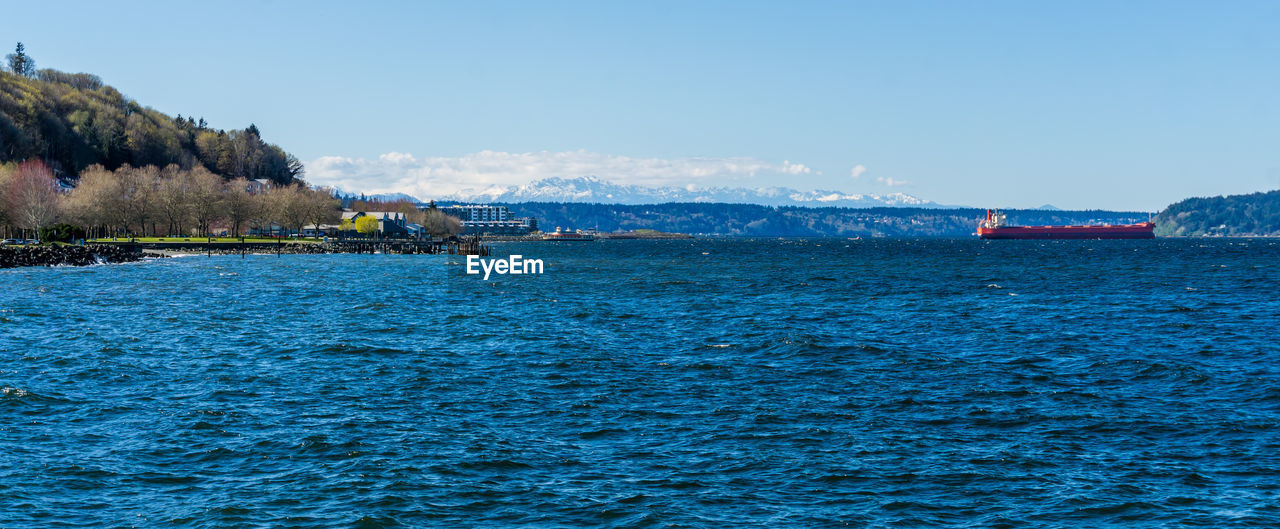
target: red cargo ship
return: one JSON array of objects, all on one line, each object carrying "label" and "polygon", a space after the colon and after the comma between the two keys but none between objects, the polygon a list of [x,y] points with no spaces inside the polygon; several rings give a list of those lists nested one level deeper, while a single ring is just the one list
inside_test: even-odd
[{"label": "red cargo ship", "polygon": [[981,238],[990,239],[1145,239],[1154,238],[1154,222],[1147,222],[1125,225],[1039,226],[1014,226],[1006,224],[1005,215],[996,210],[987,210],[986,219],[977,227],[977,233]]}]

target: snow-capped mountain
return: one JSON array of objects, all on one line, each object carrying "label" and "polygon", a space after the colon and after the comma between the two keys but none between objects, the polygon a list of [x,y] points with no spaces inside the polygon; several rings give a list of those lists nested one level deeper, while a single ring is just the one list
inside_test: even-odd
[{"label": "snow-capped mountain", "polygon": [[936,203],[902,193],[874,194],[856,194],[825,190],[803,191],[782,187],[740,188],[718,187],[703,188],[691,186],[685,188],[670,186],[662,187],[616,184],[591,176],[574,178],[549,178],[518,186],[497,186],[478,191],[467,190],[437,199],[438,202],[498,203],[551,202],[646,204],[681,202],[718,203],[743,203],[775,206],[842,207],[943,207]]},{"label": "snow-capped mountain", "polygon": [[371,200],[375,200],[383,202],[391,202],[403,200],[413,202],[420,202],[419,199],[411,195],[403,193],[382,193],[380,194],[369,195],[367,198]]},{"label": "snow-capped mountain", "polygon": [[352,199],[363,198],[371,201],[386,202],[407,201],[416,203],[423,202],[416,197],[405,193],[386,193],[372,194],[350,193],[346,192],[339,188],[334,188],[334,196],[343,199]]}]

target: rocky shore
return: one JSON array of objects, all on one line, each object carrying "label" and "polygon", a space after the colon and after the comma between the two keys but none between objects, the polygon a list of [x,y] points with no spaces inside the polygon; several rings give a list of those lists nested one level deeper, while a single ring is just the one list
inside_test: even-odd
[{"label": "rocky shore", "polygon": [[95,245],[81,246],[60,245],[56,246],[0,246],[0,269],[33,266],[83,266],[104,263],[117,263],[139,261],[143,256],[141,248],[133,245]]},{"label": "rocky shore", "polygon": [[473,238],[456,242],[440,243],[423,243],[407,241],[338,241],[323,243],[196,243],[192,242],[174,243],[113,242],[109,243],[92,243],[82,246],[0,246],[0,269],[35,266],[81,266],[105,263],[135,262],[145,257],[165,257],[177,255],[205,254],[232,255],[274,254],[281,255],[350,253],[359,254],[470,254],[488,256],[491,249]]},{"label": "rocky shore", "polygon": [[290,242],[273,243],[269,242],[212,242],[136,242],[145,252],[164,255],[205,254],[234,255],[271,254],[291,255],[300,254],[333,254],[337,253],[358,254],[469,254],[488,255],[490,249],[475,239],[468,238],[458,241],[442,242],[399,240],[369,241]]},{"label": "rocky shore", "polygon": [[166,244],[162,243],[142,244],[145,252],[150,255],[164,255],[169,256],[199,254],[222,255],[277,255],[332,254],[343,253],[424,254],[455,253],[450,246],[400,243],[378,243],[368,242],[362,243],[331,242],[327,243],[248,243],[244,244],[228,243],[214,243]]}]

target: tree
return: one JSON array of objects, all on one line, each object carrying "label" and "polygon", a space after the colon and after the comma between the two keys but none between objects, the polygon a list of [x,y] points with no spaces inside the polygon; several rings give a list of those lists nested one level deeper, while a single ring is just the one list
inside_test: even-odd
[{"label": "tree", "polygon": [[63,223],[59,223],[54,225],[42,228],[39,232],[39,240],[46,242],[54,242],[71,243],[78,239],[84,238],[86,234],[84,230],[79,226]]},{"label": "tree", "polygon": [[[143,235],[147,233],[147,225],[158,217],[156,201],[160,170],[153,166],[137,168],[126,165],[116,171],[121,187],[121,198],[120,207],[124,218],[122,225],[127,231]],[[153,226],[152,232],[156,231]]]},{"label": "tree", "polygon": [[44,69],[36,71],[36,78],[47,83],[60,83],[68,85],[72,88],[79,90],[97,90],[103,87],[101,79],[95,75],[84,73],[66,73],[51,69]]},{"label": "tree", "polygon": [[287,173],[291,178],[302,178],[305,174],[305,168],[302,162],[293,155],[288,153],[285,158],[285,162]]},{"label": "tree", "polygon": [[25,54],[25,46],[18,41],[15,53],[6,56],[10,71],[15,74],[27,77],[35,77],[36,73],[35,61],[29,56]]},{"label": "tree", "polygon": [[231,236],[240,236],[242,225],[253,217],[254,213],[253,209],[257,203],[248,190],[250,185],[248,179],[239,178],[224,183],[222,197],[223,212],[227,220],[231,225]]},{"label": "tree", "polygon": [[90,236],[96,231],[101,234],[110,233],[125,223],[123,213],[123,192],[120,180],[116,173],[106,170],[102,165],[91,165],[82,172],[78,184],[67,196],[64,201],[64,212],[68,220],[89,228]]},{"label": "tree", "polygon": [[189,184],[190,213],[200,236],[209,236],[212,223],[225,216],[222,178],[210,172],[201,166],[197,166],[186,173]]},{"label": "tree", "polygon": [[266,179],[280,185],[294,183],[303,173],[301,162],[278,146],[264,142],[256,125],[228,132],[207,129],[207,123],[190,116],[174,118],[129,99],[91,74],[61,72],[49,69],[35,70],[34,60],[20,47],[0,69],[16,68],[13,75],[5,74],[0,85],[0,162],[40,158],[55,171],[73,177],[90,165],[99,164],[113,171],[127,164],[137,167],[177,165],[185,170],[199,165],[226,178]]},{"label": "tree", "polygon": [[394,212],[402,214],[407,222],[422,225],[425,221],[425,215],[423,211],[418,208],[417,204],[412,201],[405,199],[398,199],[393,201],[376,203],[372,205],[365,205],[365,210],[373,210],[387,212]]},{"label": "tree", "polygon": [[8,226],[11,222],[8,215],[6,200],[4,198],[10,176],[14,167],[10,164],[0,165],[0,226]]},{"label": "tree", "polygon": [[51,225],[57,217],[60,199],[57,183],[50,170],[43,162],[34,160],[20,163],[5,180],[5,187],[3,194],[7,213],[17,227],[38,234],[41,228]]},{"label": "tree", "polygon": [[437,209],[429,209],[425,211],[423,223],[424,229],[428,234],[435,236],[457,235],[463,233],[464,229],[461,220],[456,217],[450,216]]},{"label": "tree", "polygon": [[155,202],[157,210],[168,222],[166,234],[170,236],[181,235],[185,225],[191,216],[191,196],[189,173],[180,170],[177,165],[169,165],[160,172],[157,192],[155,196]]},{"label": "tree", "polygon": [[270,192],[266,193],[271,220],[287,230],[295,230],[300,233],[302,228],[307,222],[309,214],[307,190],[297,185],[272,188]]},{"label": "tree", "polygon": [[379,227],[379,222],[377,218],[369,215],[359,217],[355,221],[355,228],[358,233],[368,236],[377,232]]},{"label": "tree", "polygon": [[315,225],[317,237],[319,235],[321,224],[332,224],[339,221],[341,217],[340,201],[333,196],[331,190],[323,188],[306,191],[308,195],[307,199],[308,219],[311,224]]},{"label": "tree", "polygon": [[267,190],[250,195],[250,204],[247,209],[248,213],[247,221],[249,226],[261,234],[265,231],[269,232],[271,229],[276,217],[275,208],[275,200],[273,199],[271,190]]}]

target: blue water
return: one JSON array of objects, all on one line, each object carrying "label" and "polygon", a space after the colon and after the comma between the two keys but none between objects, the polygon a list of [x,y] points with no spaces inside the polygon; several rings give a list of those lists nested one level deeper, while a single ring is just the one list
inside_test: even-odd
[{"label": "blue water", "polygon": [[842,526],[1095,527],[1277,527],[1280,515],[1280,240],[1049,241],[909,240],[710,240],[500,244],[495,254],[517,253],[545,260],[545,275],[467,277],[457,257],[360,255],[185,257],[132,264],[0,271],[0,526],[325,527],[827,527]]}]

